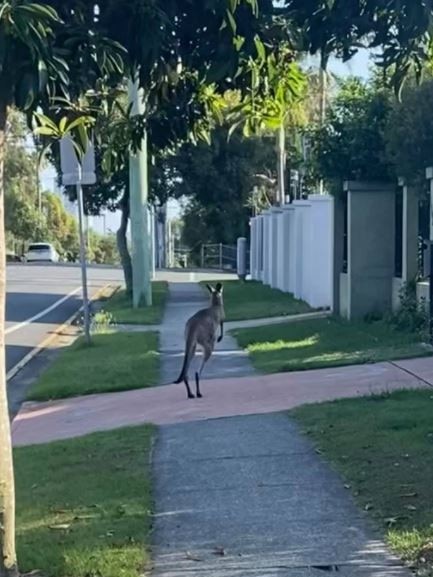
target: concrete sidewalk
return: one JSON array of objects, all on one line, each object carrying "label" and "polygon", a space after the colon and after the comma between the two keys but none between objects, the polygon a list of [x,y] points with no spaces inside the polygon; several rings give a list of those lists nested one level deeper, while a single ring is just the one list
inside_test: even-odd
[{"label": "concrete sidewalk", "polygon": [[[161,384],[173,383],[180,373],[184,354],[184,331],[187,320],[200,309],[209,306],[209,299],[205,291],[197,284],[183,282],[169,284],[169,291],[163,321],[160,326]],[[252,375],[254,370],[248,357],[248,353],[239,348],[234,338],[225,333],[223,341],[217,344],[215,351],[204,370],[203,377],[207,379],[227,377],[235,377]],[[194,383],[194,372],[200,365],[201,352],[198,352],[190,371],[191,382]]]},{"label": "concrete sidewalk", "polygon": [[317,577],[336,570],[341,577],[409,577],[410,573],[387,550],[354,503],[339,477],[319,458],[310,444],[284,414],[275,414],[225,419],[161,427],[154,455],[154,467],[156,510],[154,528],[154,577],[212,576],[217,577]]}]

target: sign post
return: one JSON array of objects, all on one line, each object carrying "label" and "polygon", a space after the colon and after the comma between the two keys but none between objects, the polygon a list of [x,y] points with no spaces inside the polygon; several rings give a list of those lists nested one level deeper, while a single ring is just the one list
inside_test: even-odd
[{"label": "sign post", "polygon": [[85,340],[88,345],[91,341],[90,330],[90,315],[87,280],[86,245],[85,239],[84,228],[83,185],[91,185],[96,183],[94,148],[90,143],[86,152],[80,162],[77,156],[71,139],[68,135],[61,139],[60,143],[62,182],[63,186],[75,186],[76,188],[78,211],[80,250],[80,262],[82,281],[82,292]]}]

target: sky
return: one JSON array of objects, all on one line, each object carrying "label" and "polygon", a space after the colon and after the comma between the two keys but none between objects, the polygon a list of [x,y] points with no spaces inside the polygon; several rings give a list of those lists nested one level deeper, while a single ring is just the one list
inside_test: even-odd
[{"label": "sky", "polygon": [[[369,77],[370,57],[370,53],[366,50],[360,50],[350,61],[343,63],[339,60],[335,58],[331,58],[329,66],[330,71],[340,76],[345,76],[354,75],[366,79]],[[103,216],[99,217],[93,217],[89,223],[92,228],[101,234],[116,231],[120,224],[120,214],[117,210],[116,214],[108,212]],[[58,192],[58,188],[56,182],[56,173],[53,167],[50,167],[41,172],[41,182],[43,190],[47,190],[53,192]],[[180,205],[176,200],[170,200],[168,207],[168,216],[172,218],[178,217],[180,213]],[[317,58],[311,57],[307,59],[307,65],[317,65]],[[85,193],[85,186],[83,192]]]}]

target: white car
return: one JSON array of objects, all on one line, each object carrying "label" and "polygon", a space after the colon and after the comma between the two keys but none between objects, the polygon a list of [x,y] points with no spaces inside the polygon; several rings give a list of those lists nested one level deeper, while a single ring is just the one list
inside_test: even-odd
[{"label": "white car", "polygon": [[57,252],[51,244],[47,243],[33,243],[29,245],[29,246],[24,259],[28,262],[35,262],[39,261],[55,263],[59,261],[59,256]]}]

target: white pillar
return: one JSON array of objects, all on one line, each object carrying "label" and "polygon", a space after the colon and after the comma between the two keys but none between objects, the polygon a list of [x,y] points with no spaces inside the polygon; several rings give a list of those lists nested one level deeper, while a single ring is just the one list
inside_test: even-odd
[{"label": "white pillar", "polygon": [[263,232],[264,226],[264,219],[262,215],[260,215],[257,217],[257,243],[256,247],[257,251],[257,273],[258,280],[263,281],[263,259],[264,247],[263,240],[264,236]]},{"label": "white pillar", "polygon": [[265,211],[261,214],[263,214],[263,283],[270,286],[271,280],[271,265],[272,255],[271,251],[272,229],[271,223],[272,217],[270,211]]},{"label": "white pillar", "polygon": [[294,208],[291,204],[283,206],[282,223],[282,243],[284,247],[284,254],[282,264],[282,276],[283,274],[282,289],[285,292],[293,292],[294,289],[292,276],[291,263],[294,259],[293,250],[293,228]]},{"label": "white pillar", "polygon": [[304,200],[299,200],[292,202],[295,209],[294,228],[294,254],[294,264],[295,280],[294,293],[295,297],[303,299],[305,291],[308,289],[308,270],[305,266],[305,251],[309,249],[305,244],[305,240],[308,236],[309,228],[306,213],[311,206],[309,202]]},{"label": "white pillar", "polygon": [[311,247],[309,253],[309,274],[308,303],[315,308],[321,307],[328,308],[332,308],[333,300],[334,265],[334,200],[332,196],[324,195],[310,195],[308,199],[311,204],[310,215],[310,237]]},{"label": "white pillar", "polygon": [[288,247],[284,240],[284,213],[282,209],[277,216],[277,281],[276,286],[279,290],[284,291],[284,280],[285,264],[286,256],[288,251]]},{"label": "white pillar", "polygon": [[256,268],[256,253],[255,249],[256,241],[256,220],[253,216],[250,220],[250,248],[249,246],[250,254],[250,273],[252,280],[256,280],[255,270]]},{"label": "white pillar", "polygon": [[282,212],[279,207],[273,207],[271,210],[271,250],[270,257],[271,267],[270,284],[272,288],[278,288],[278,276],[279,260],[281,249],[278,245],[278,230],[279,218]]}]

